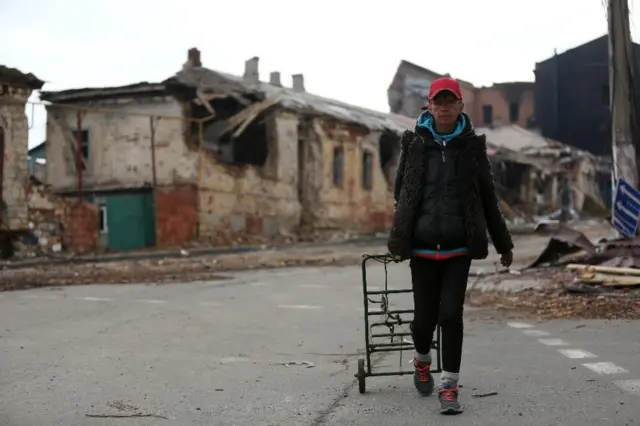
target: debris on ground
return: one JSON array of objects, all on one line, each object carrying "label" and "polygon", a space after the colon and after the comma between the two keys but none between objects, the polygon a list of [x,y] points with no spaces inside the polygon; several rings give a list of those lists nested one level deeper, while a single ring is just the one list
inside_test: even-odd
[{"label": "debris on ground", "polygon": [[178,257],[149,259],[123,260],[108,262],[36,265],[28,267],[1,270],[0,291],[4,291],[42,287],[91,284],[106,284],[149,283],[158,284],[221,280],[228,279],[223,273],[230,271],[305,266],[319,266],[330,265],[337,266],[358,264],[362,259],[362,253],[368,250],[378,251],[382,248],[367,247],[341,244],[331,247],[310,247],[281,250],[274,249],[251,252],[204,256],[193,256],[185,255]]},{"label": "debris on ground", "polygon": [[594,243],[582,232],[563,226],[555,229],[542,227],[541,232],[548,232],[550,236],[547,246],[531,264],[522,270],[522,278],[538,284],[526,286],[513,284],[503,285],[507,280],[503,273],[479,277],[480,285],[475,281],[468,292],[467,303],[474,307],[489,307],[505,312],[534,315],[541,319],[572,318],[640,319],[640,238],[604,240]]},{"label": "debris on ground", "polygon": [[570,264],[566,268],[580,273],[576,278],[582,283],[589,284],[595,284],[608,287],[625,287],[640,286],[640,269],[634,268],[616,267],[596,265]]},{"label": "debris on ground", "polygon": [[167,420],[169,417],[163,415],[146,413],[141,410],[137,407],[120,401],[114,401],[107,404],[109,408],[116,410],[116,413],[100,414],[85,414],[85,417],[92,418],[154,418]]},{"label": "debris on ground", "polygon": [[168,417],[160,415],[155,414],[135,413],[130,414],[85,414],[86,417],[93,418],[149,418],[168,419]]},{"label": "debris on ground", "polygon": [[[531,268],[550,266],[556,266],[572,260],[594,255],[598,249],[582,232],[566,227],[560,227],[551,237],[547,246],[535,261],[528,267]],[[547,231],[548,227],[542,227],[539,232]]]},{"label": "debris on ground", "polygon": [[309,361],[291,361],[280,364],[281,365],[286,367],[295,366],[303,366],[307,368],[311,368],[315,367],[315,364]]},{"label": "debris on ground", "polygon": [[482,398],[492,396],[497,396],[498,394],[498,392],[489,392],[485,393],[480,393],[472,394],[472,397],[475,398]]},{"label": "debris on ground", "polygon": [[471,291],[467,297],[467,305],[474,307],[490,307],[499,311],[516,312],[520,315],[534,315],[543,320],[554,319],[573,319],[577,318],[586,319],[640,319],[640,299],[624,297],[610,294],[583,294],[579,297],[561,288],[552,288],[550,289],[529,289],[518,292],[500,291]]}]

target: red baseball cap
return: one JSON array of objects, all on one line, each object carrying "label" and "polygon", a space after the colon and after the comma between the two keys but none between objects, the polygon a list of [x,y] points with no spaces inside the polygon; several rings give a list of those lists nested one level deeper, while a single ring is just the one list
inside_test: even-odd
[{"label": "red baseball cap", "polygon": [[[433,81],[430,86],[428,97],[429,100],[431,100],[440,93],[444,91],[448,91],[454,94],[458,99],[462,99],[462,94],[460,86],[458,82],[454,79],[447,77],[443,77]],[[426,109],[426,106],[421,109]]]}]

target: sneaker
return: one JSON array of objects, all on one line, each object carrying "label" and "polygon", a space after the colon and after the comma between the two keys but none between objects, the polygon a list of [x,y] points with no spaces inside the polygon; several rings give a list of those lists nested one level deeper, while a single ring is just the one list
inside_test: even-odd
[{"label": "sneaker", "polygon": [[463,409],[458,401],[458,386],[448,388],[441,388],[439,391],[440,410],[441,414],[448,415],[453,415],[462,413]]},{"label": "sneaker", "polygon": [[431,363],[421,362],[414,360],[414,384],[416,389],[420,395],[425,396],[429,396],[433,394],[434,388],[434,380],[432,375],[430,371]]}]

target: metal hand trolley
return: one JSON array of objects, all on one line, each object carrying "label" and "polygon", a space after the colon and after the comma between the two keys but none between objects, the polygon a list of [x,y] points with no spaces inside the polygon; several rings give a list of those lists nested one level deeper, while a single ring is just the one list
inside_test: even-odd
[{"label": "metal hand trolley", "polygon": [[[356,377],[358,381],[359,392],[363,395],[366,391],[366,378],[380,376],[400,376],[414,373],[413,369],[409,370],[402,369],[402,351],[414,351],[413,341],[406,342],[405,338],[411,338],[411,332],[395,332],[396,327],[410,324],[412,320],[414,309],[390,309],[388,296],[392,294],[413,294],[413,289],[390,289],[388,285],[388,264],[394,262],[392,256],[388,254],[380,255],[374,255],[364,254],[362,262],[362,276],[365,334],[365,358],[358,359]],[[400,352],[400,367],[398,371],[384,372],[373,372],[372,353]],[[368,290],[366,263],[370,260],[384,264],[384,290]],[[433,374],[442,372],[441,363],[441,333],[439,325],[436,329],[436,337],[431,346],[436,352],[436,369],[431,370]],[[383,318],[379,321],[370,323],[369,318],[373,316],[379,316]],[[369,304],[381,305],[379,310],[370,310]],[[382,332],[375,332],[382,327]]]}]

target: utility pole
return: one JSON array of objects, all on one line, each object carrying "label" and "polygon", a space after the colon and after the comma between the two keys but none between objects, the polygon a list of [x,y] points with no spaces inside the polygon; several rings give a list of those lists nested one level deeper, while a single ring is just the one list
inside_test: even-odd
[{"label": "utility pole", "polygon": [[629,9],[627,0],[608,0],[607,16],[608,20],[610,101],[612,138],[613,182],[614,190],[619,179],[622,178],[635,188],[638,188],[638,177],[635,150],[633,138],[633,126],[635,118],[633,77],[634,64],[629,19]]}]

